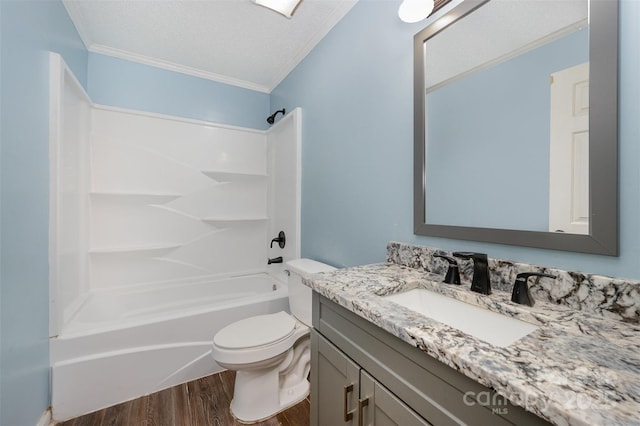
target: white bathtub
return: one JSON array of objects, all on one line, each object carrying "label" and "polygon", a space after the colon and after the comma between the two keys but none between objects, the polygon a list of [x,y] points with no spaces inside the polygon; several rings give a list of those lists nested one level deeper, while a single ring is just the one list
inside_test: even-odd
[{"label": "white bathtub", "polygon": [[194,281],[167,285],[139,286],[131,290],[93,292],[57,338],[51,339],[50,352],[52,371],[52,407],[54,420],[65,420],[223,370],[210,357],[212,339],[216,332],[230,323],[250,316],[288,310],[287,286],[263,273],[219,280]]}]

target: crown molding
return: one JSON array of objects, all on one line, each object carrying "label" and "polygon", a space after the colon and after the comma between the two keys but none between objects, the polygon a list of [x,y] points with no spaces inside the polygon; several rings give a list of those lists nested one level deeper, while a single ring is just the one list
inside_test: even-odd
[{"label": "crown molding", "polygon": [[62,0],[64,6],[80,38],[89,52],[101,54],[151,66],[196,77],[221,83],[269,94],[278,86],[331,30],[351,9],[359,0],[345,0],[340,2],[340,7],[336,8],[327,19],[322,31],[318,33],[290,60],[284,63],[271,82],[265,85],[231,77],[143,55],[95,43],[89,35],[90,31],[86,29],[81,11],[74,0]]},{"label": "crown molding", "polygon": [[239,87],[269,94],[271,92],[269,87],[251,82],[222,75],[158,59],[98,44],[91,44],[88,49],[91,52],[127,60],[163,69],[197,77]]}]

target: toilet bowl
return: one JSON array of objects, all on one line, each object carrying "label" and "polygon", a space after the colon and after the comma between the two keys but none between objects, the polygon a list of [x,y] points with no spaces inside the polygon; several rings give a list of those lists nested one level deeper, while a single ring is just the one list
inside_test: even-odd
[{"label": "toilet bowl", "polygon": [[315,273],[335,270],[331,266],[308,259],[298,259],[287,262],[287,266],[290,272],[288,283],[291,314],[283,311],[272,314],[255,316],[232,323],[218,332],[213,339],[212,356],[221,367],[236,371],[234,394],[231,404],[231,411],[235,418],[244,423],[254,423],[270,417],[304,400],[309,393],[310,385],[307,379],[310,367],[311,290],[302,283],[302,277]]}]

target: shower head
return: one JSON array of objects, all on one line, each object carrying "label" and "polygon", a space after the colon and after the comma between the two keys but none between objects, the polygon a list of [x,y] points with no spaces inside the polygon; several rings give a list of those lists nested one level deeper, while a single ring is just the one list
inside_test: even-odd
[{"label": "shower head", "polygon": [[266,119],[267,123],[271,125],[274,124],[276,115],[279,113],[282,113],[283,117],[285,114],[285,110],[284,108],[280,110],[278,110]]}]

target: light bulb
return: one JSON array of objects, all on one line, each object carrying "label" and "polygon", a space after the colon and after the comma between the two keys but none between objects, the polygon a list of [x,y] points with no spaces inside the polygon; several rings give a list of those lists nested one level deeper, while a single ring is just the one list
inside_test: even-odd
[{"label": "light bulb", "polygon": [[428,17],[433,10],[434,6],[434,0],[403,0],[403,1],[398,10],[398,15],[403,22],[410,23],[418,22]]}]

